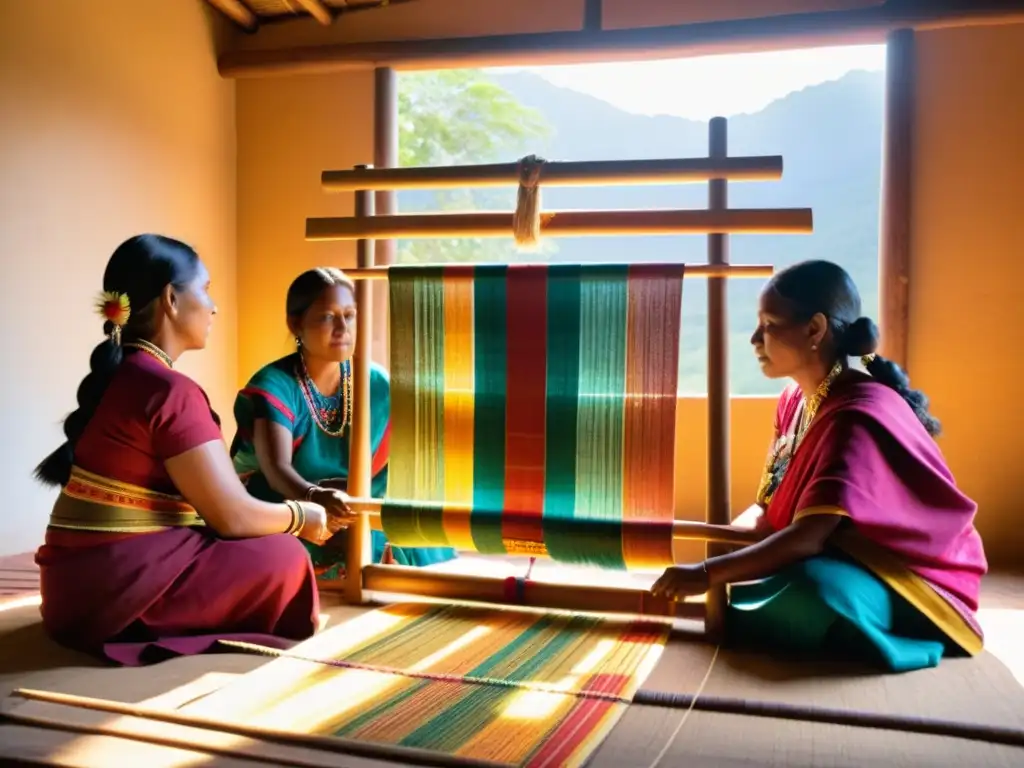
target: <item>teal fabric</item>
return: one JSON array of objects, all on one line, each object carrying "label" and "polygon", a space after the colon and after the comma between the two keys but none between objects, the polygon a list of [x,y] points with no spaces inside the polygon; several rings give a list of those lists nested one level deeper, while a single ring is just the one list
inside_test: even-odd
[{"label": "teal fabric", "polygon": [[732,646],[769,648],[802,656],[819,655],[846,660],[863,662],[894,672],[903,672],[936,666],[945,654],[961,654],[959,648],[930,621],[871,572],[842,554],[811,557],[763,581],[733,585],[726,620],[727,643]]},{"label": "teal fabric", "polygon": [[[341,437],[331,437],[317,426],[304,399],[295,374],[297,358],[293,354],[269,364],[256,373],[236,398],[234,410],[238,431],[231,449],[234,466],[252,495],[266,501],[279,502],[283,497],[272,489],[260,470],[252,441],[253,427],[256,419],[265,418],[288,429],[293,435],[293,466],[300,476],[312,483],[347,479],[350,444],[348,431]],[[375,364],[371,368],[371,450],[376,454],[388,429],[390,416],[390,380],[386,370]],[[402,565],[423,566],[450,560],[457,554],[450,548],[391,548],[395,562]],[[338,536],[329,549],[303,541],[316,567],[329,569],[323,578],[336,577],[344,564],[344,547],[337,547]],[[388,484],[388,468],[385,464],[372,478],[371,491],[375,498],[385,497]],[[382,531],[372,531],[372,557],[374,562],[381,561],[387,541]]]}]

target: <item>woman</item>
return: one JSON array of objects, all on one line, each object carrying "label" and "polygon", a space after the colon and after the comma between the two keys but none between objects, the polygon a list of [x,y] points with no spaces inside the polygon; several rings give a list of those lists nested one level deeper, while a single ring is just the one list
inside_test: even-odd
[{"label": "woman", "polygon": [[39,480],[63,488],[52,511],[44,545],[36,552],[41,574],[42,614],[45,629],[58,642],[130,666],[170,656],[211,650],[219,639],[242,639],[279,646],[310,637],[317,628],[318,601],[312,565],[296,536],[315,543],[325,541],[347,521],[312,501],[261,502],[248,495],[234,472],[217,420],[201,387],[173,367],[181,353],[204,348],[217,309],[209,294],[209,274],[194,250],[179,241],[155,235],[137,235],[119,246],[107,264],[99,307],[108,337],[93,350],[89,373],[78,388],[78,408],[63,422],[67,441],[36,468]]},{"label": "woman", "polygon": [[[352,363],[357,312],[352,281],[338,268],[317,268],[300,274],[289,287],[286,300],[286,320],[298,351],[260,368],[237,397],[234,412],[239,429],[231,448],[236,469],[253,496],[270,502],[290,497],[310,500],[341,516],[349,514],[346,492],[349,462],[352,407]],[[390,420],[390,385],[387,371],[373,364],[370,375],[372,475],[371,494],[376,498],[384,497],[387,487]],[[307,545],[315,566],[325,579],[344,576],[344,544],[336,540],[324,547],[312,542]],[[454,550],[443,548],[406,549],[386,547],[393,561],[403,565],[421,566],[453,559]],[[385,559],[386,541],[381,531],[372,531],[373,561]]]},{"label": "woman", "polygon": [[[973,523],[977,505],[958,489],[935,441],[940,429],[922,392],[910,389],[907,375],[894,363],[875,354],[879,333],[873,321],[861,316],[860,297],[847,272],[829,262],[811,260],[776,273],[761,295],[758,326],[750,340],[766,377],[794,380],[778,402],[774,441],[757,501],[763,510],[757,525],[764,538],[756,545],[697,564],[667,569],[651,591],[677,598],[701,594],[714,585],[764,580],[732,587],[726,622],[727,639],[806,653],[820,651],[872,661],[893,672],[935,666],[946,653],[976,655],[984,643],[976,618],[981,577],[988,570],[982,543]],[[863,358],[867,374],[849,368],[850,357]]]}]

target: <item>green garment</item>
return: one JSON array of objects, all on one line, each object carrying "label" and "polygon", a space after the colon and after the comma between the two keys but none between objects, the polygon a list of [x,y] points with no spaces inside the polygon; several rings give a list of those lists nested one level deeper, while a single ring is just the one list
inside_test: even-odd
[{"label": "green garment", "polygon": [[[298,354],[292,354],[267,365],[258,371],[238,394],[234,407],[238,431],[230,449],[235,468],[251,494],[257,498],[278,503],[284,498],[273,489],[260,471],[253,442],[255,419],[264,418],[289,430],[293,437],[292,466],[299,475],[311,483],[347,479],[349,463],[349,429],[342,436],[330,436],[318,426],[303,395],[297,372]],[[370,374],[371,407],[372,495],[376,498],[384,498],[388,485],[388,451],[390,424],[390,383],[387,371],[374,364]],[[448,548],[405,548],[391,547],[395,562],[402,565],[423,566],[446,561],[455,557],[455,551]],[[328,569],[324,578],[338,577],[344,566],[344,556],[334,545],[330,550],[304,541],[315,567]],[[381,531],[372,531],[372,559],[377,563],[383,557],[386,539]]]},{"label": "green garment", "polygon": [[871,572],[841,553],[831,553],[799,562],[762,581],[733,585],[726,620],[726,640],[734,647],[790,652],[796,656],[821,655],[864,662],[891,672],[903,672],[937,666],[944,655],[963,655],[962,651],[922,614]]}]

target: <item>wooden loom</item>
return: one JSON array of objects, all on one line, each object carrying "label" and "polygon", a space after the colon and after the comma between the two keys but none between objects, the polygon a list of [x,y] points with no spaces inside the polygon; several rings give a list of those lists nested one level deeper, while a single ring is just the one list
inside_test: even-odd
[{"label": "wooden loom", "polygon": [[[445,573],[401,566],[370,563],[370,530],[381,529],[381,500],[370,499],[371,455],[369,400],[372,302],[371,280],[388,280],[389,266],[374,266],[374,241],[406,237],[510,237],[516,217],[510,213],[459,213],[373,216],[373,192],[383,190],[510,186],[521,180],[521,163],[453,167],[375,169],[364,165],[348,171],[324,171],[321,182],[326,191],[355,193],[354,217],[306,219],[306,239],[316,241],[357,240],[358,268],[346,271],[357,282],[356,299],[360,312],[353,365],[354,389],[348,490],[359,518],[349,529],[346,579],[322,583],[322,588],[341,591],[349,603],[364,603],[365,591],[495,603],[515,603],[551,609],[659,615],[703,620],[707,637],[720,635],[728,596],[725,585],[711,589],[704,602],[671,602],[635,588],[578,586],[530,581],[526,590],[524,580]],[[540,181],[547,186],[634,185],[709,182],[709,201],[707,210],[578,211],[539,215],[540,230],[546,236],[708,234],[708,263],[685,266],[685,276],[708,279],[708,460],[706,522],[672,521],[671,538],[707,541],[709,557],[755,540],[752,531],[732,526],[729,492],[729,393],[728,388],[726,279],[737,277],[770,277],[772,266],[728,264],[728,234],[801,234],[813,231],[811,209],[738,210],[727,207],[727,181],[777,180],[782,177],[782,156],[736,157],[727,156],[727,121],[716,117],[709,124],[709,152],[707,158],[546,163]],[[509,581],[519,582],[510,594]]]}]

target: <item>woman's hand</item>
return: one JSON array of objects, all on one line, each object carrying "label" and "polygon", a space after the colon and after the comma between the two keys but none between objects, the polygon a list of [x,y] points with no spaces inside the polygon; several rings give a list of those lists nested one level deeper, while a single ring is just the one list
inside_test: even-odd
[{"label": "woman's hand", "polygon": [[679,600],[688,596],[694,596],[706,593],[710,587],[709,576],[703,564],[669,567],[651,588],[651,593],[656,596],[661,596]]},{"label": "woman's hand", "polygon": [[334,533],[330,528],[330,516],[321,504],[305,501],[300,502],[304,516],[304,523],[298,533],[298,537],[317,545],[322,545],[330,539]]},{"label": "woman's hand", "polygon": [[349,505],[349,497],[344,492],[334,489],[321,487],[313,491],[310,495],[310,500],[314,503],[322,506],[327,514],[327,524],[332,535],[354,523],[357,518],[357,513],[353,512]]}]

